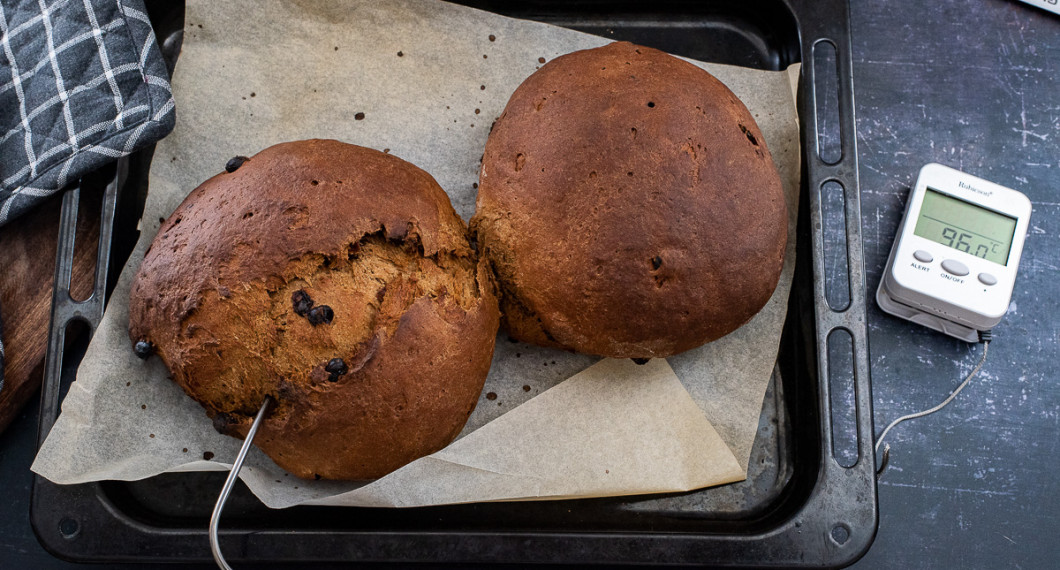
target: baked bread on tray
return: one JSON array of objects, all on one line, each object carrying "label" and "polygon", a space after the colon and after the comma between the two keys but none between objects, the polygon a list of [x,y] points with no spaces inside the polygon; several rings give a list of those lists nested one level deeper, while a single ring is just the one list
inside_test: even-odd
[{"label": "baked bread on tray", "polygon": [[716,339],[740,327],[763,307],[779,282],[787,236],[787,212],[779,175],[753,116],[729,89],[703,69],[657,50],[622,42],[557,57],[525,80],[514,92],[488,138],[481,168],[476,212],[470,224],[484,256],[492,265],[501,290],[502,325],[518,340],[604,356],[642,358],[671,356]]},{"label": "baked bread on tray", "polygon": [[233,158],[222,172],[195,189],[162,225],[136,275],[130,298],[130,336],[139,355],[159,354],[184,392],[201,403],[220,432],[243,438],[266,395],[276,400],[253,441],[281,467],[302,478],[373,479],[447,445],[459,432],[476,404],[491,362],[499,316],[491,274],[468,242],[466,226],[454,211],[446,194],[428,173],[392,155],[332,140],[310,140],[275,145],[250,158]]}]

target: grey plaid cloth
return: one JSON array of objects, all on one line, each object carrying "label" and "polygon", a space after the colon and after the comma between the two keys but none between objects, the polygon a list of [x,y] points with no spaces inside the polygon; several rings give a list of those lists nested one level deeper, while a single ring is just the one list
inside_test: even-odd
[{"label": "grey plaid cloth", "polygon": [[142,0],[3,0],[0,4],[0,196],[0,226],[84,174],[161,138],[171,131],[176,117],[168,75]]}]

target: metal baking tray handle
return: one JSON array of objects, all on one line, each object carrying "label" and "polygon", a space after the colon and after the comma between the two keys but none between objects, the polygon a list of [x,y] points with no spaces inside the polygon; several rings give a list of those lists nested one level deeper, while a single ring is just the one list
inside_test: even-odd
[{"label": "metal baking tray handle", "polygon": [[70,292],[76,242],[77,222],[82,182],[64,192],[61,210],[50,323],[41,398],[37,448],[42,446],[58,416],[62,366],[68,326],[77,320],[87,325],[93,334],[101,319],[105,306],[108,270],[116,207],[119,190],[127,172],[127,158],[118,159],[115,175],[105,187],[100,218],[99,238],[92,294],[82,302],[72,299]]},{"label": "metal baking tray handle", "polygon": [[[803,63],[797,103],[800,117],[816,117],[811,123],[801,125],[806,189],[809,198],[815,298],[828,301],[815,303],[818,373],[820,378],[817,405],[820,428],[820,470],[805,512],[834,514],[834,520],[795,520],[795,524],[805,533],[817,533],[834,556],[831,560],[852,562],[869,549],[879,523],[873,447],[872,402],[866,320],[865,283],[858,176],[852,67],[848,8],[844,3],[843,14],[823,13],[803,19],[802,37]],[[809,3],[808,10],[829,10],[829,3]],[[871,504],[871,508],[848,508],[854,502]]]}]

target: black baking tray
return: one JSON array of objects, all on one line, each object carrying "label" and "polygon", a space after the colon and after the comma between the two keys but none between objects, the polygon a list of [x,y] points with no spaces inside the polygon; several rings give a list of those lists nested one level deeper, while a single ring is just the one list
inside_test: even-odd
[{"label": "black baking tray", "polygon": [[[266,508],[239,484],[224,513],[221,546],[230,562],[274,562],[294,565],[381,562],[399,563],[676,564],[715,566],[837,567],[850,564],[867,551],[875,535],[878,520],[854,122],[848,8],[845,0],[776,0],[757,2],[680,1],[523,1],[477,0],[462,3],[510,16],[547,22],[618,40],[627,40],[695,59],[774,70],[802,61],[797,101],[803,148],[795,275],[776,368],[767,393],[746,481],[688,493],[582,500],[477,504],[409,509],[298,507],[277,511]],[[168,473],[137,482],[110,481],[63,486],[35,477],[30,518],[43,547],[63,559],[93,562],[210,562],[206,527],[225,473]],[[59,400],[71,381],[118,274],[137,239],[152,149],[147,149],[86,178],[64,197],[54,306],[41,410],[40,445],[57,417]],[[70,262],[79,192],[105,192],[94,295],[81,303],[69,300]],[[184,24],[181,3],[148,2],[147,7],[171,71],[179,51]],[[80,334],[69,326],[81,322]]]}]

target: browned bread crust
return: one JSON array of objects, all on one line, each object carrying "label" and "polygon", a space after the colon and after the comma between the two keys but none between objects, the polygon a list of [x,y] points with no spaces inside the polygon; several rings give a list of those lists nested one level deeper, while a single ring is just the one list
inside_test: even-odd
[{"label": "browned bread crust", "polygon": [[786,207],[779,176],[757,125],[745,106],[722,83],[700,68],[659,51],[626,43],[613,43],[603,47],[571,53],[548,63],[518,86],[488,138],[481,171],[476,213],[470,224],[501,285],[502,325],[518,340],[612,357],[659,357],[675,354],[721,337],[748,321],[766,303],[778,283],[787,235]]},{"label": "browned bread crust", "polygon": [[130,336],[133,342],[150,342],[186,393],[203,405],[221,432],[243,437],[266,395],[277,400],[254,442],[279,465],[299,477],[373,479],[445,446],[458,434],[474,407],[490,366],[499,317],[492,276],[469,244],[464,223],[454,211],[447,196],[428,173],[392,155],[336,141],[310,140],[276,145],[210,179],[194,190],[162,225],[135,278],[130,299]]}]

